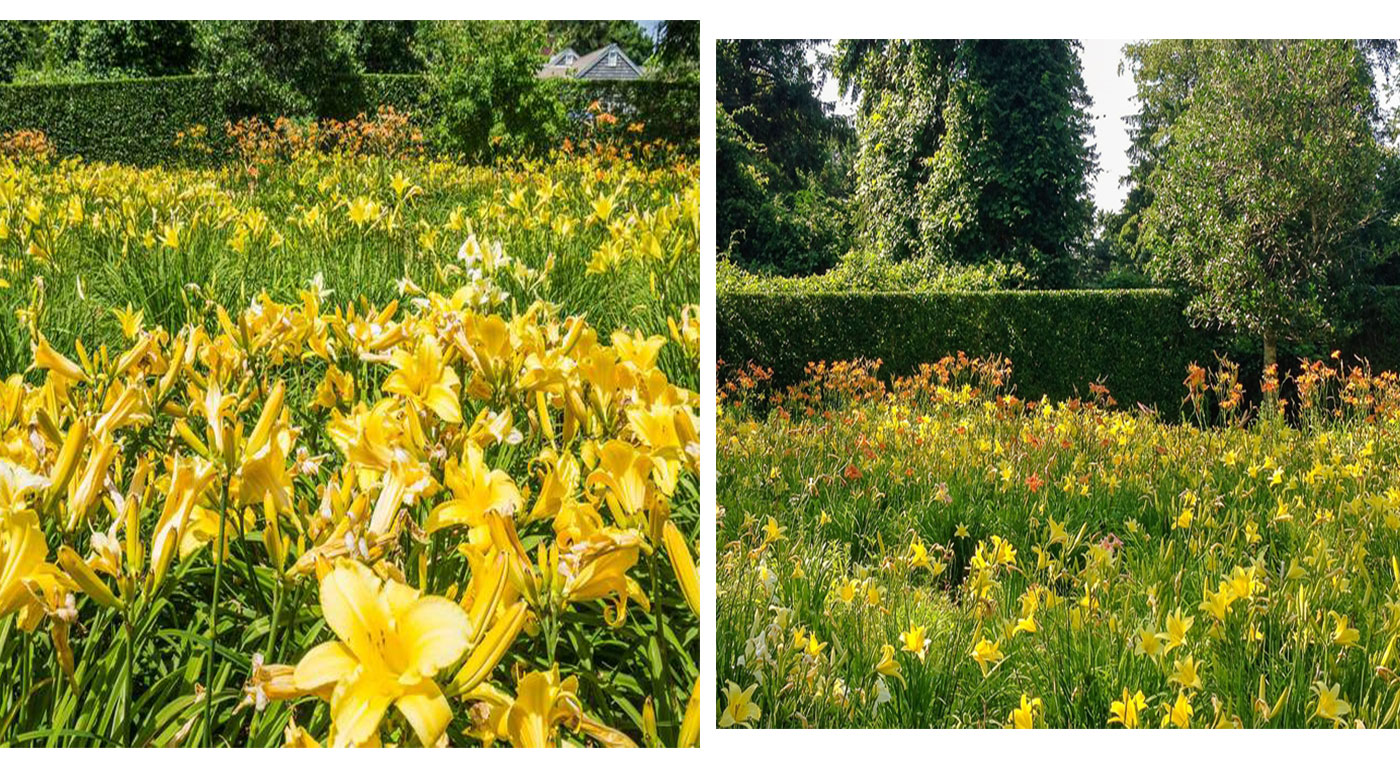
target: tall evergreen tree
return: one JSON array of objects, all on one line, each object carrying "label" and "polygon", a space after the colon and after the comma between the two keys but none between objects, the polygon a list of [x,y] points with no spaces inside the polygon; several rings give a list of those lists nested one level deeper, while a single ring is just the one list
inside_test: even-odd
[{"label": "tall evergreen tree", "polygon": [[859,99],[857,122],[856,196],[861,239],[869,247],[898,259],[925,258],[942,263],[971,264],[1007,261],[1021,266],[1030,282],[1046,288],[1067,285],[1073,274],[1073,254],[1085,242],[1094,216],[1088,188],[1097,163],[1077,42],[1060,40],[1017,40],[865,41],[844,41],[838,50],[837,69],[844,91]]},{"label": "tall evergreen tree", "polygon": [[716,48],[717,138],[716,152],[717,214],[721,248],[737,263],[752,270],[799,274],[825,271],[848,248],[850,240],[845,209],[847,148],[853,136],[849,123],[818,96],[825,73],[818,40],[720,40]]}]

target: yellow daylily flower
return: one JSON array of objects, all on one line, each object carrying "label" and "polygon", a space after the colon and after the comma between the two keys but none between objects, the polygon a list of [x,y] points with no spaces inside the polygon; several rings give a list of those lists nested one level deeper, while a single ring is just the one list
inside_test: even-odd
[{"label": "yellow daylily flower", "polygon": [[424,746],[437,746],[452,716],[450,705],[433,678],[438,671],[457,662],[466,650],[469,625],[466,613],[458,605],[443,597],[425,596],[400,582],[382,580],[362,563],[341,559],[320,581],[320,604],[327,623],[339,639],[317,645],[296,665],[295,684],[304,691],[329,689],[335,746],[362,745],[377,735],[380,722],[390,704],[402,713]]},{"label": "yellow daylily flower", "polygon": [[1120,699],[1115,701],[1111,705],[1111,717],[1107,720],[1109,724],[1119,724],[1126,728],[1132,729],[1140,727],[1141,721],[1141,714],[1146,707],[1146,701],[1142,690],[1130,695],[1129,690],[1125,688]]},{"label": "yellow daylily flower", "polygon": [[435,337],[426,333],[419,338],[412,352],[400,347],[391,353],[391,364],[395,369],[384,382],[384,391],[401,395],[417,408],[430,410],[447,423],[461,423],[462,417],[458,390],[461,380],[452,368],[444,364],[442,350]]},{"label": "yellow daylily flower", "polygon": [[486,466],[483,450],[474,442],[466,442],[460,459],[450,459],[446,465],[444,485],[451,493],[452,498],[439,504],[430,512],[426,526],[430,533],[455,525],[464,525],[473,528],[484,526],[487,513],[496,512],[510,516],[523,506],[523,498],[513,479],[504,471]]},{"label": "yellow daylily flower", "polygon": [[1029,699],[1026,694],[1021,694],[1020,705],[1012,711],[1011,722],[1014,729],[1034,729],[1034,711],[1041,709],[1043,705],[1040,698]]},{"label": "yellow daylily flower", "polygon": [[740,689],[733,681],[728,681],[725,688],[726,704],[720,715],[719,728],[750,727],[761,715],[761,709],[751,701],[758,684],[751,685],[745,689]]}]

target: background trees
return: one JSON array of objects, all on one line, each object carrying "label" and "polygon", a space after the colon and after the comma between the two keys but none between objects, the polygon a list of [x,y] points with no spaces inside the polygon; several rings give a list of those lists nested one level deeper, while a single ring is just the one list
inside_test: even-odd
[{"label": "background trees", "polygon": [[1202,320],[1219,323],[1262,340],[1265,367],[1276,363],[1279,340],[1310,340],[1331,333],[1354,305],[1358,279],[1379,255],[1363,235],[1381,220],[1382,205],[1377,181],[1384,162],[1376,131],[1377,110],[1366,56],[1352,42],[1335,41],[1233,41],[1212,43],[1194,51],[1189,97],[1168,127],[1156,129],[1170,138],[1146,176],[1149,201],[1142,214],[1142,239],[1152,255],[1148,267],[1159,278],[1184,285],[1192,294],[1188,310]]},{"label": "background trees", "polygon": [[433,128],[440,145],[477,157],[499,150],[515,153],[535,149],[553,141],[565,117],[563,107],[545,82],[536,76],[547,48],[548,34],[546,22],[466,21],[428,22],[419,33],[419,49],[426,64],[438,119]]},{"label": "background trees", "polygon": [[721,246],[737,263],[752,270],[790,274],[818,273],[831,267],[850,245],[850,230],[846,222],[847,160],[853,136],[849,123],[817,95],[823,78],[819,40],[727,40],[718,42],[716,60],[717,138],[716,148],[717,216]]},{"label": "background trees", "polygon": [[1060,40],[987,41],[971,40],[907,41],[842,41],[834,66],[844,92],[859,100],[857,111],[858,154],[855,165],[857,221],[861,243],[899,259],[920,258],[942,263],[978,264],[998,261],[1019,264],[1032,284],[1048,287],[1069,285],[1073,272],[1072,253],[1086,240],[1094,211],[1087,190],[1096,161],[1088,112],[1090,101],[1082,80],[1077,42]]},{"label": "background trees", "polygon": [[352,76],[362,71],[362,64],[355,58],[353,42],[340,23],[328,21],[211,21],[198,23],[194,29],[194,42],[200,70],[215,75],[215,92],[230,115],[278,114],[289,115],[325,114],[325,110],[353,86]]}]

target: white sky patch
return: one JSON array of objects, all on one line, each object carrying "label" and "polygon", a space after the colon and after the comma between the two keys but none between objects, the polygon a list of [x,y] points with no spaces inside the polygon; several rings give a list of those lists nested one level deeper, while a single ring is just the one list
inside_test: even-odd
[{"label": "white sky patch", "polygon": [[1129,189],[1120,182],[1129,170],[1128,151],[1130,144],[1127,125],[1124,119],[1137,111],[1133,98],[1136,90],[1130,71],[1119,72],[1123,47],[1129,40],[1083,40],[1081,56],[1085,86],[1093,102],[1090,111],[1093,118],[1094,140],[1099,156],[1100,170],[1091,183],[1091,193],[1096,207],[1107,212],[1121,209]]}]

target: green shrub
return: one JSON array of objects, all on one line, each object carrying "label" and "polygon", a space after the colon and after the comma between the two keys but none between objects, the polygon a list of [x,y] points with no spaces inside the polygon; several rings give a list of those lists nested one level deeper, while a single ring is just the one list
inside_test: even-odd
[{"label": "green shrub", "polygon": [[740,265],[752,269],[787,275],[803,275],[825,272],[833,267],[836,257],[851,246],[849,218],[846,201],[832,196],[810,176],[800,175],[804,185],[785,191],[784,172],[771,159],[766,148],[756,143],[735,118],[754,113],[751,105],[734,114],[717,105],[716,126],[715,176],[718,188],[725,191],[716,201],[716,225],[721,237],[718,248]]},{"label": "green shrub", "polygon": [[435,111],[431,134],[436,146],[477,159],[499,154],[516,154],[540,149],[556,142],[566,117],[555,90],[536,76],[544,62],[547,36],[544,22],[472,21],[443,21],[426,24],[417,35],[426,70]]},{"label": "green shrub", "polygon": [[940,264],[925,260],[895,261],[881,254],[864,251],[851,251],[842,256],[833,268],[820,274],[797,276],[754,275],[722,255],[717,265],[717,291],[788,295],[861,291],[876,293],[910,292],[925,293],[982,291],[1020,287],[1028,278],[1021,265],[996,262],[974,265]]},{"label": "green shrub", "polygon": [[973,355],[1005,354],[1014,364],[1013,384],[1020,397],[1059,399],[1089,392],[1090,383],[1103,382],[1120,402],[1154,404],[1173,414],[1181,398],[1180,383],[1188,362],[1213,359],[1211,337],[1191,328],[1182,312],[1182,300],[1164,289],[1125,291],[1007,291],[919,294],[835,293],[798,295],[720,294],[717,308],[719,357],[727,367],[751,361],[773,369],[775,385],[799,381],[808,362],[862,358],[883,360],[884,375],[911,373],[918,365],[960,351]]},{"label": "green shrub", "polygon": [[360,69],[351,38],[336,21],[205,21],[195,24],[195,41],[201,71],[215,76],[213,95],[232,118],[266,115],[306,117],[337,116],[334,110],[357,99]]},{"label": "green shrub", "polygon": [[166,76],[191,73],[195,58],[194,37],[195,22],[180,20],[67,20],[48,22],[44,56],[61,70],[70,69],[85,73],[89,78]]},{"label": "green shrub", "polygon": [[699,140],[699,80],[641,80],[596,81],[556,79],[551,81],[569,119],[565,129],[567,135],[577,134],[590,105],[596,101],[609,107],[622,121],[642,123],[643,131],[637,138],[641,141],[668,141],[692,155],[698,154]]}]

